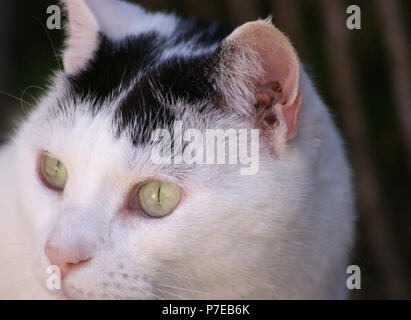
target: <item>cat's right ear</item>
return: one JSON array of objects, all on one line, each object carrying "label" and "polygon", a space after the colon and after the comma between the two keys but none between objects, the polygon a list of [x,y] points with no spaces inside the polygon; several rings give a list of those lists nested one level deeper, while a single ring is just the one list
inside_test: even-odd
[{"label": "cat's right ear", "polygon": [[91,59],[98,46],[99,32],[97,21],[84,0],[62,0],[68,14],[68,24],[66,27],[67,36],[63,58],[64,68],[66,72],[72,74],[77,72],[83,68],[89,59]]}]

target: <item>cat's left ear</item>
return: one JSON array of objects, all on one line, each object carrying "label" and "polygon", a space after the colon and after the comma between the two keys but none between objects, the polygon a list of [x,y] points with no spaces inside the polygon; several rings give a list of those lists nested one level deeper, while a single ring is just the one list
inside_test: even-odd
[{"label": "cat's left ear", "polygon": [[273,139],[277,140],[283,138],[284,141],[291,139],[297,131],[301,103],[300,80],[300,68],[299,61],[294,49],[286,36],[273,26],[270,20],[260,20],[244,24],[233,31],[224,41],[222,45],[222,69],[220,73],[220,81],[228,104],[237,111],[245,112],[252,116],[257,126]]},{"label": "cat's left ear", "polygon": [[99,39],[98,36],[99,28],[96,20],[89,8],[83,0],[62,0],[68,13],[68,25],[66,26],[67,38],[63,58],[64,68],[67,73],[76,73],[84,67],[89,59],[91,59],[98,46]]}]

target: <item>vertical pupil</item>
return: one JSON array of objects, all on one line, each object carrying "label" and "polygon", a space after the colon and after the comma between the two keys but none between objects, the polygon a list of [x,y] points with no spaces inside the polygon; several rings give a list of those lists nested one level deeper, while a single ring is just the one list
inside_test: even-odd
[{"label": "vertical pupil", "polygon": [[159,205],[161,201],[160,196],[161,188],[161,184],[158,185],[157,198],[158,203]]},{"label": "vertical pupil", "polygon": [[57,161],[56,164],[55,169],[56,173],[57,173],[60,167],[60,161]]}]

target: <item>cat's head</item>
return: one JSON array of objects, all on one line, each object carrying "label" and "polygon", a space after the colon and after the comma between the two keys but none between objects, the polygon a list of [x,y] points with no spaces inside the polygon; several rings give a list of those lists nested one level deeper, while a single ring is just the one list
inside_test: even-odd
[{"label": "cat's head", "polygon": [[[46,286],[48,276],[46,269],[51,264],[60,266],[63,276],[63,291],[67,298],[176,298],[182,297],[227,298],[245,297],[251,293],[274,289],[273,278],[287,247],[276,244],[286,243],[285,233],[304,197],[302,186],[306,184],[304,162],[298,160],[297,136],[301,98],[299,61],[290,43],[268,20],[248,23],[231,32],[217,25],[179,19],[174,16],[148,13],[136,5],[114,0],[65,0],[69,18],[63,70],[57,73],[48,92],[23,126],[16,139],[19,150],[18,165],[21,169],[19,180],[23,208],[31,221],[36,239],[35,265]],[[227,164],[170,163],[153,161],[153,151],[160,143],[153,140],[153,133],[157,128],[171,133],[171,147],[184,149],[202,143],[201,138],[191,143],[174,139],[178,123],[184,130],[192,129],[205,134],[207,129],[235,130],[258,129],[258,168],[251,174],[240,174],[245,164],[235,157]],[[247,139],[235,141],[235,147],[251,147],[251,131]]]}]

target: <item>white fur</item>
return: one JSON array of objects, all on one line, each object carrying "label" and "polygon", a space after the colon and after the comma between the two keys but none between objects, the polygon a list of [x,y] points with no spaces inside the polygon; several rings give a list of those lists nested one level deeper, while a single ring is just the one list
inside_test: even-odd
[{"label": "white fur", "polygon": [[[98,32],[102,32],[106,36],[112,40],[119,40],[128,36],[137,35],[142,33],[154,31],[165,37],[171,37],[176,28],[177,20],[173,15],[167,15],[160,13],[150,13],[138,6],[118,0],[62,0],[66,5],[70,21],[68,29],[68,34],[64,59],[65,71],[69,73],[75,73],[85,66],[87,62],[92,56],[98,46]],[[174,55],[178,52],[174,50]]]},{"label": "white fur", "polygon": [[[340,298],[346,297],[344,273],[352,240],[353,209],[349,170],[342,149],[341,142],[325,109],[310,85],[308,78],[302,79],[303,101],[301,123],[294,147],[277,160],[262,149],[259,175],[248,177],[240,176],[238,171],[222,167],[214,172],[205,165],[194,175],[182,181],[148,163],[149,152],[132,152],[126,140],[114,141],[109,130],[109,117],[90,118],[81,114],[73,124],[41,122],[44,105],[24,124],[15,140],[1,152],[1,242],[3,247],[0,253],[2,261],[11,261],[1,266],[1,297],[30,297],[37,289],[28,290],[24,277],[34,269],[40,277],[37,287],[45,284],[47,261],[43,252],[46,238],[52,236],[56,243],[74,238],[83,238],[95,257],[87,267],[72,274],[66,279],[67,284],[82,290],[84,295],[72,289],[68,294],[80,298],[152,298],[158,296],[173,298],[177,295],[188,298]],[[134,184],[149,177],[170,180],[180,184],[186,193],[181,206],[166,220],[143,220],[138,217],[122,217],[118,209],[124,201],[124,196]],[[36,159],[40,150],[48,150],[64,161],[71,176],[63,198],[43,186],[38,179],[35,168]],[[26,264],[21,261],[12,262],[12,257],[26,257]],[[29,247],[35,245],[34,260],[29,259],[32,253]],[[170,288],[175,286],[195,290],[185,291]],[[36,280],[28,278],[36,289]],[[41,288],[37,293],[47,295]]]},{"label": "white fur", "polygon": [[179,44],[173,47],[165,49],[163,52],[159,62],[162,62],[167,60],[175,56],[188,57],[203,55],[213,52],[217,47],[218,45],[217,43],[209,47],[203,48],[205,47],[197,47],[195,41],[190,41],[190,42]]},{"label": "white fur", "polygon": [[91,58],[98,45],[98,25],[96,20],[82,0],[65,0],[70,21],[68,28],[68,36],[66,45],[66,49],[64,53],[64,67],[67,73],[75,73],[85,66],[86,62]]},{"label": "white fur", "polygon": [[146,11],[140,7],[120,0],[85,0],[85,2],[95,16],[101,31],[110,38],[114,40],[130,35],[143,33],[149,31],[155,31],[167,37],[171,36],[174,32],[177,20],[173,15],[167,15],[160,13],[151,13]]},{"label": "white fur", "polygon": [[[241,176],[237,168],[230,166],[200,166],[184,173],[151,164],[149,149],[134,150],[125,134],[116,140],[112,131],[112,111],[118,101],[106,106],[97,116],[88,115],[88,102],[66,117],[50,118],[54,96],[59,96],[66,85],[61,78],[21,127],[13,139],[0,152],[0,298],[47,298],[51,297],[94,298],[200,298],[251,299],[346,298],[345,278],[349,251],[352,245],[354,212],[350,170],[345,157],[341,140],[327,110],[316,93],[306,74],[302,71],[300,83],[303,100],[298,131],[292,142],[276,158],[261,143],[259,173],[253,176]],[[148,178],[162,179],[179,185],[183,191],[183,199],[175,211],[166,219],[149,219],[126,213],[122,210],[126,196],[135,184]],[[64,279],[65,293],[45,290],[48,261],[43,251],[47,239],[57,246],[80,241],[93,258],[85,265],[75,270]],[[47,150],[64,162],[70,175],[63,196],[48,189],[40,182],[36,170],[36,161],[42,150]],[[118,7],[111,7],[112,12],[126,8],[138,14],[140,9],[132,9],[124,2]],[[216,126],[225,127],[233,124],[223,118]],[[119,32],[129,32],[123,25]],[[91,8],[93,0],[86,2]]]}]

